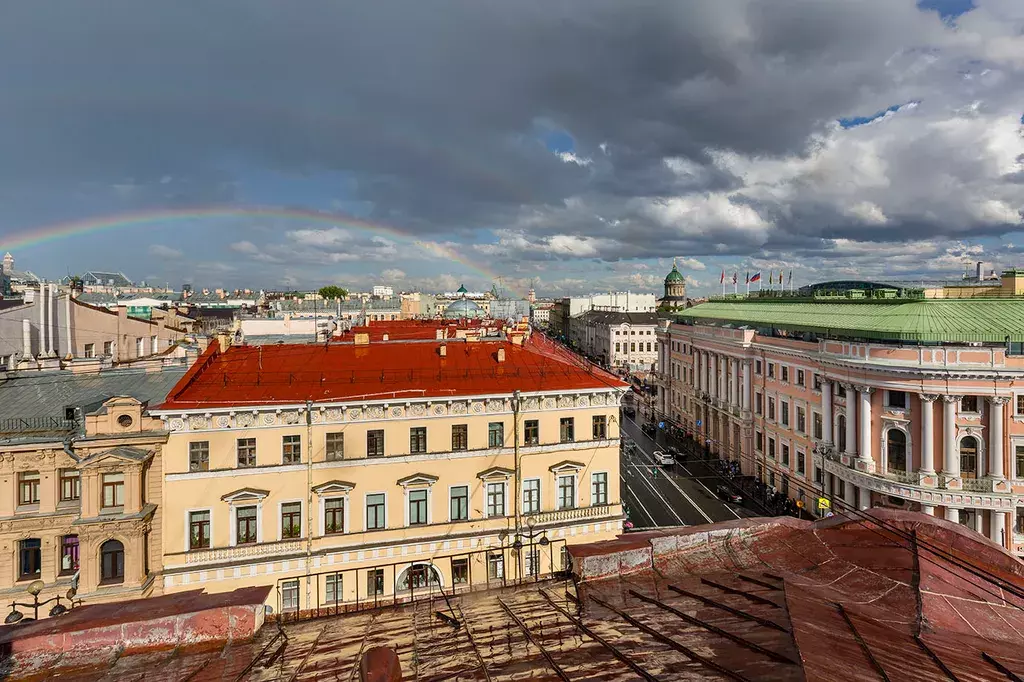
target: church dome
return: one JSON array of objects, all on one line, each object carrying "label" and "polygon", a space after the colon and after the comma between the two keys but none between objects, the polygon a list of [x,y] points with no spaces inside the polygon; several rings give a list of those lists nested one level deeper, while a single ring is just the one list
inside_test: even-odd
[{"label": "church dome", "polygon": [[448,319],[477,318],[484,318],[485,314],[482,308],[473,301],[466,298],[461,298],[450,304],[444,311],[444,317]]},{"label": "church dome", "polygon": [[685,281],[683,276],[678,270],[675,262],[673,262],[673,266],[671,272],[666,276],[665,280],[665,284],[676,283],[684,283]]}]

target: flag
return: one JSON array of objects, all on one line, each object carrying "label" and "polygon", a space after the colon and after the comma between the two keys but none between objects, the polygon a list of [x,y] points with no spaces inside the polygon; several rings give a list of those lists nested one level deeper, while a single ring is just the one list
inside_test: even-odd
[{"label": "flag", "polygon": [[789,283],[792,284],[793,275],[793,271],[791,270],[790,269],[789,276]]},{"label": "flag", "polygon": [[745,280],[746,284],[749,284],[751,280],[750,279],[750,274],[747,270]]},{"label": "flag", "polygon": [[774,271],[770,270],[769,282],[770,286],[774,284]]},{"label": "flag", "polygon": [[749,281],[752,282],[756,282],[760,281],[761,277],[761,272],[757,272],[751,277]]},{"label": "flag", "polygon": [[734,285],[737,284],[738,280],[738,275],[735,271],[732,280]]},{"label": "flag", "polygon": [[720,282],[720,283],[724,284],[725,278],[725,273],[724,268],[721,273]]}]

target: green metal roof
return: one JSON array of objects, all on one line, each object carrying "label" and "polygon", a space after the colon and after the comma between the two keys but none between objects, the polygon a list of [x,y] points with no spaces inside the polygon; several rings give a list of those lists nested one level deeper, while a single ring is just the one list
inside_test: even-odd
[{"label": "green metal roof", "polygon": [[932,300],[876,302],[810,302],[758,301],[708,302],[686,310],[677,316],[681,320],[710,321],[761,328],[766,327],[823,334],[834,337],[846,337],[915,342],[980,342],[1003,343],[1008,336],[1014,342],[1024,341],[1024,299],[991,300]]}]

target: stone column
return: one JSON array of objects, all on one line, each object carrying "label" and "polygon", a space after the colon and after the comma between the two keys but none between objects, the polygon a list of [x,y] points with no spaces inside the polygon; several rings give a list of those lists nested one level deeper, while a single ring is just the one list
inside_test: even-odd
[{"label": "stone column", "polygon": [[844,499],[847,508],[855,508],[856,498],[854,485],[847,480],[844,485]]},{"label": "stone column", "polygon": [[955,523],[959,523],[960,517],[959,513],[959,509],[947,506],[945,509],[945,519]]},{"label": "stone column", "polygon": [[934,401],[938,399],[936,395],[920,394],[922,422],[921,474],[935,474],[934,455]]},{"label": "stone column", "polygon": [[990,533],[990,539],[1001,546],[1005,546],[1006,512],[991,512]]},{"label": "stone column", "polygon": [[730,360],[731,366],[730,404],[737,408],[740,404],[739,367],[739,361],[734,358]]},{"label": "stone column", "polygon": [[695,380],[696,388],[698,392],[701,390],[701,385],[702,381],[701,376],[701,352],[694,352],[694,368]]},{"label": "stone column", "polygon": [[973,527],[976,532],[980,534],[983,533],[983,513],[981,509],[974,509],[975,512],[973,522]]},{"label": "stone column", "polygon": [[832,382],[823,380],[821,381],[822,399],[822,430],[823,442],[827,444],[833,443],[832,397]]},{"label": "stone column", "polygon": [[846,453],[852,456],[857,453],[856,430],[856,401],[855,390],[852,384],[843,384],[846,391],[846,421],[845,425],[846,437]]},{"label": "stone column", "polygon": [[709,352],[709,372],[708,381],[709,387],[708,392],[713,400],[718,397],[718,360],[717,355]]},{"label": "stone column", "polygon": [[36,306],[39,308],[39,346],[38,357],[45,357],[47,354],[47,330],[48,326],[46,323],[46,302],[47,298],[45,294],[45,285],[40,284]]},{"label": "stone column", "polygon": [[871,490],[865,487],[860,487],[859,490],[858,510],[865,511],[871,508]]},{"label": "stone column", "polygon": [[752,370],[750,360],[743,361],[743,379],[742,410],[749,412],[751,409],[752,395]]},{"label": "stone column", "polygon": [[935,507],[932,505],[928,505],[922,504],[921,509],[922,513],[931,516],[935,516]]},{"label": "stone column", "polygon": [[724,403],[728,401],[727,368],[728,358],[723,355],[718,358],[717,394],[720,401]]},{"label": "stone column", "polygon": [[960,464],[955,440],[956,428],[956,406],[960,399],[958,395],[942,395],[944,403],[943,408],[943,447],[944,451],[943,472],[948,478],[960,478]]},{"label": "stone column", "polygon": [[873,462],[872,451],[872,420],[871,393],[875,390],[869,386],[862,386],[858,388],[860,400],[860,421],[860,429],[859,458],[864,463]]},{"label": "stone column", "polygon": [[997,479],[1004,479],[1003,447],[1004,435],[1005,406],[1008,401],[1006,397],[995,397],[989,399],[990,408],[989,425],[990,440],[988,453],[989,467],[989,475]]}]

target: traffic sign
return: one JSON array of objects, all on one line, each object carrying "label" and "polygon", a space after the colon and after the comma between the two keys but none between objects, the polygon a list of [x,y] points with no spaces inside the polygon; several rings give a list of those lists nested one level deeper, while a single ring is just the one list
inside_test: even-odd
[{"label": "traffic sign", "polygon": [[819,497],[818,500],[817,509],[822,510],[829,509],[831,505],[829,499],[824,497]]},{"label": "traffic sign", "polygon": [[696,426],[698,427],[702,426],[702,421],[701,419],[697,419],[696,422]]},{"label": "traffic sign", "polygon": [[660,429],[664,429],[665,427],[665,423],[664,421],[660,421],[658,425]]}]

